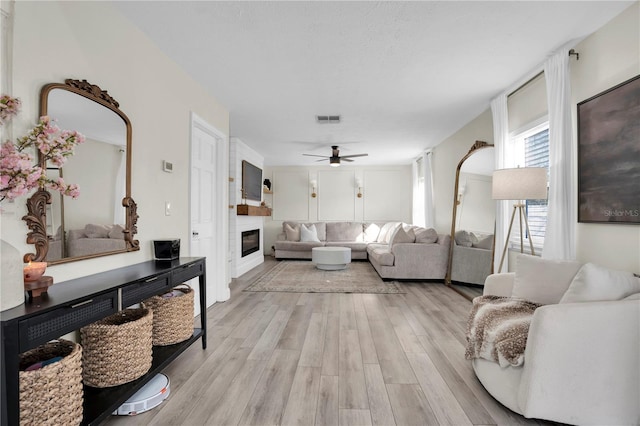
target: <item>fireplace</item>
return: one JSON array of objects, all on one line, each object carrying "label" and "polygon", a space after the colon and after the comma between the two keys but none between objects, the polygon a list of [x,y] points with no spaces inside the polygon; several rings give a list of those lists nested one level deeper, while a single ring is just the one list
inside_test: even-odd
[{"label": "fireplace", "polygon": [[260,229],[253,229],[255,230],[243,231],[241,234],[241,257],[244,257],[252,253],[259,251],[260,245]]}]

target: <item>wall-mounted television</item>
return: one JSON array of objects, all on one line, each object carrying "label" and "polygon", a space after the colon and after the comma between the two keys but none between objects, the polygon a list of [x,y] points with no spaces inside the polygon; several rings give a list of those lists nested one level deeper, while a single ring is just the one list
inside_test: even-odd
[{"label": "wall-mounted television", "polygon": [[242,164],[242,188],[244,191],[244,197],[249,200],[261,201],[262,197],[262,170],[254,165],[243,159]]}]

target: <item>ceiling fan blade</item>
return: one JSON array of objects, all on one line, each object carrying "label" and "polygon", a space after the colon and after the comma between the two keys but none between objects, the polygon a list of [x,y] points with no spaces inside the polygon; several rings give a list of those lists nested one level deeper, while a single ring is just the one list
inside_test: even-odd
[{"label": "ceiling fan blade", "polygon": [[341,156],[342,159],[349,158],[357,157],[361,157],[368,156],[368,154],[354,154],[356,155],[351,155]]},{"label": "ceiling fan blade", "polygon": [[323,157],[321,158],[331,158],[328,156],[319,155],[309,154],[301,154],[304,156]]},{"label": "ceiling fan blade", "polygon": [[316,160],[316,162],[322,162],[327,160],[325,159],[319,159],[321,160]]},{"label": "ceiling fan blade", "polygon": [[353,162],[354,160],[343,157],[340,157],[341,161],[349,162]]}]

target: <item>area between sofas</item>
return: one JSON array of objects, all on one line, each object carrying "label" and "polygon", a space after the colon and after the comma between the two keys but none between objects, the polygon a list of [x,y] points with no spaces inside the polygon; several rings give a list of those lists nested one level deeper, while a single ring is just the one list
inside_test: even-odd
[{"label": "area between sofas", "polygon": [[351,258],[357,260],[369,260],[382,279],[442,280],[445,278],[449,254],[450,236],[438,233],[432,229],[396,222],[377,223],[369,222],[324,222],[304,223],[292,221],[285,221],[274,245],[276,259],[311,259],[313,247],[346,247],[351,249]]}]

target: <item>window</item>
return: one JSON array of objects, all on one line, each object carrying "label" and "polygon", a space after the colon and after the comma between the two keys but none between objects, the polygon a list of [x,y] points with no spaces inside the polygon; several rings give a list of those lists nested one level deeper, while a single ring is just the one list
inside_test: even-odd
[{"label": "window", "polygon": [[[545,167],[548,171],[549,163],[549,125],[545,117],[544,121],[531,124],[525,130],[515,133],[511,138],[509,161],[511,167]],[[526,235],[526,227],[523,231],[525,248],[529,247],[529,238],[533,243],[534,248],[540,253],[544,242],[547,214],[547,200],[526,200],[525,206],[530,235]],[[516,217],[510,239],[511,247],[520,249],[520,225]]]}]

